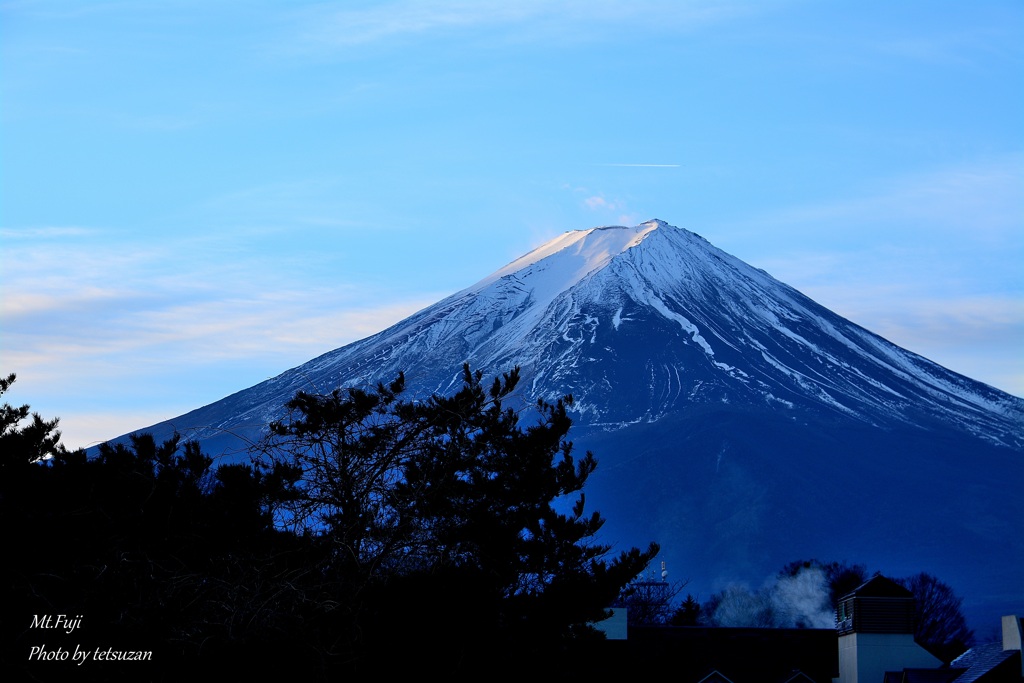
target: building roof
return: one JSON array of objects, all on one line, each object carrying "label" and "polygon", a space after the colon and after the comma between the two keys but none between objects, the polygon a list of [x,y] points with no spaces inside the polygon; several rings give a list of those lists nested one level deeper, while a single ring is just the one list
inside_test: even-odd
[{"label": "building roof", "polygon": [[863,583],[852,591],[841,598],[844,599],[851,597],[878,597],[911,598],[913,597],[912,593],[905,587],[893,580],[879,574],[875,576]]},{"label": "building roof", "polygon": [[[1017,659],[1015,668],[1019,673],[1021,650],[1002,650],[1002,642],[992,642],[970,648],[951,663],[951,667],[967,670],[960,677],[955,679],[956,683],[972,683],[983,680],[982,677],[1003,665],[1011,659]],[[1007,671],[1011,670],[1011,665],[1006,665]]]}]

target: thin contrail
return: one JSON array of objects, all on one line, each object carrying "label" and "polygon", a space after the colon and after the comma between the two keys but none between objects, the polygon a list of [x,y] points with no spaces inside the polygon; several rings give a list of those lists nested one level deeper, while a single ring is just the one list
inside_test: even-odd
[{"label": "thin contrail", "polygon": [[665,168],[676,168],[680,167],[680,164],[657,164],[635,163],[605,163],[598,165],[617,167],[642,167]]}]

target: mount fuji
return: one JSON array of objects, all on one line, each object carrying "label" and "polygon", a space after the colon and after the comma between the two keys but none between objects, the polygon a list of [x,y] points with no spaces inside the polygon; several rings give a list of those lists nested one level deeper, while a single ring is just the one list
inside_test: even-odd
[{"label": "mount fuji", "polygon": [[572,437],[577,448],[593,450],[600,464],[587,486],[587,504],[608,519],[598,540],[622,548],[658,540],[673,579],[691,578],[689,589],[702,598],[732,582],[758,583],[790,561],[811,558],[857,562],[895,577],[927,570],[955,588],[973,625],[989,624],[999,614],[1024,611],[1024,401],[939,366],[848,321],[765,273],[714,247],[697,234],[654,220],[632,227],[612,226],[567,232],[466,288],[377,334],[335,350],[255,386],[174,419],[142,430],[162,439],[176,432],[199,442],[209,455],[244,460],[246,443],[256,439],[296,391],[372,385],[405,371],[409,398],[459,389],[463,362],[491,377],[519,365],[522,376],[517,397],[525,411],[539,398],[574,397]]}]

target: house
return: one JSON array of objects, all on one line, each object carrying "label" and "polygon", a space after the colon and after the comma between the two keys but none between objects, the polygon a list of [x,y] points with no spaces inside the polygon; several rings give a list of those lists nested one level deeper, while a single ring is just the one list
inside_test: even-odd
[{"label": "house", "polygon": [[914,641],[914,623],[915,601],[910,591],[896,582],[881,575],[877,575],[838,600],[836,613],[839,659],[839,676],[835,683],[883,683],[887,672],[907,668],[936,669],[943,663]]},{"label": "house", "polygon": [[1024,665],[1021,660],[1022,620],[1014,615],[1002,618],[1002,641],[973,647],[946,666],[914,641],[914,598],[908,590],[881,575],[877,575],[841,598],[837,607],[837,632],[839,636],[839,676],[833,683],[1019,683],[1024,680]]},{"label": "house", "polygon": [[[1024,620],[1016,616],[1002,617],[1002,640],[983,644],[973,647],[951,662],[950,667],[937,670],[907,669],[897,672],[888,672],[884,683],[1018,683],[1024,680],[1024,663],[1021,652],[1022,632],[1024,628]],[[938,678],[942,674],[946,674],[946,678]]]}]

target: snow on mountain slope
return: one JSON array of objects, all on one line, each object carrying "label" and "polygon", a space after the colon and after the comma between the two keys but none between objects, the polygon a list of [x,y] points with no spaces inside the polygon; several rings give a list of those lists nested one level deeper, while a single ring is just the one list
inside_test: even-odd
[{"label": "snow on mountain slope", "polygon": [[176,427],[201,440],[240,429],[249,435],[278,415],[284,402],[299,389],[375,384],[404,370],[415,393],[448,392],[457,386],[463,361],[491,375],[521,365],[526,383],[524,401],[574,394],[578,422],[612,430],[627,424],[655,421],[666,414],[721,402],[764,407],[796,417],[812,414],[824,419],[852,419],[882,428],[910,424],[922,429],[949,426],[1015,449],[1023,448],[1024,401],[954,373],[897,346],[832,313],[795,290],[713,246],[694,233],[653,220],[634,227],[612,226],[567,232],[476,283],[380,333],[331,352],[268,381],[174,421]]}]

